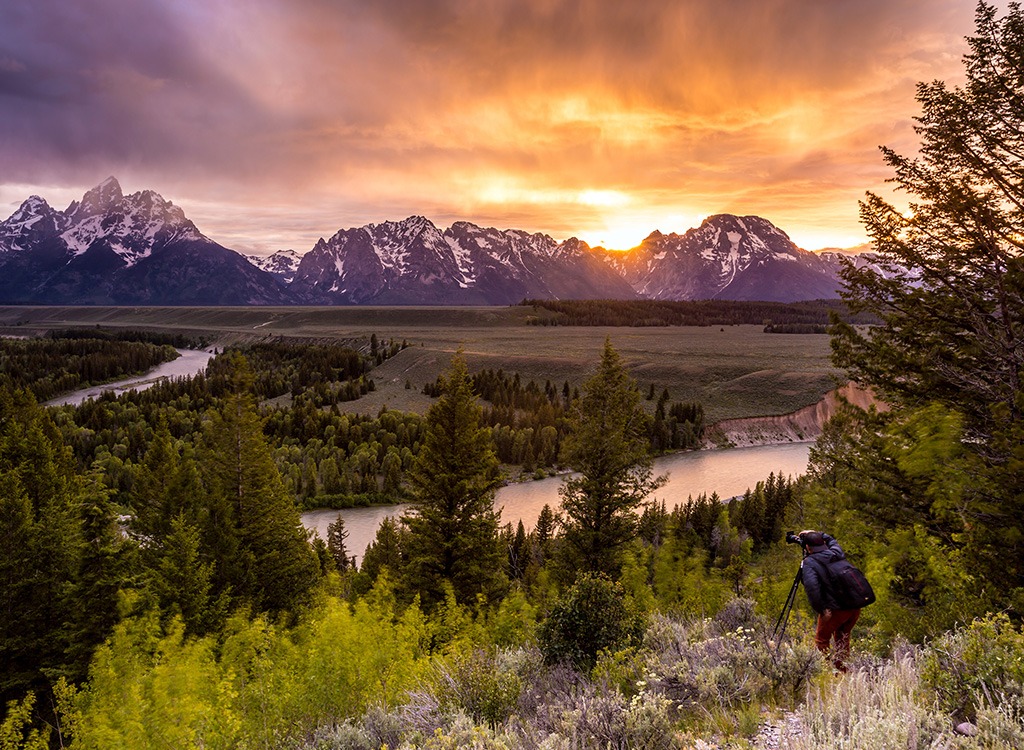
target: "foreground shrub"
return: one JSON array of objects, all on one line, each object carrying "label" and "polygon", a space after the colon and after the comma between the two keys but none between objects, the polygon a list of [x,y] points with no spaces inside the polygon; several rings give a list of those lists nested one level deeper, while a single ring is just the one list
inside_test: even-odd
[{"label": "foreground shrub", "polygon": [[644,618],[628,603],[622,586],[602,575],[585,574],[555,603],[548,617],[538,629],[538,641],[546,662],[550,664],[566,662],[583,671],[590,671],[594,666],[601,650],[613,650],[640,643],[644,630]]},{"label": "foreground shrub", "polygon": [[1010,621],[1006,614],[995,614],[975,621],[968,627],[958,629],[939,638],[925,651],[922,667],[922,682],[944,710],[955,716],[974,720],[982,704],[999,705],[1014,697],[1024,697],[1024,633]]},{"label": "foreground shrub", "polygon": [[555,667],[529,696],[536,701],[529,712],[516,718],[513,724],[519,747],[531,750],[574,750],[578,748],[629,748],[633,750],[668,750],[674,747],[674,718],[671,701],[656,692],[643,690],[628,701],[621,693],[602,682],[592,682],[563,667]]},{"label": "foreground shrub", "polygon": [[821,750],[825,748],[843,748],[847,750],[876,750],[880,748],[905,748],[911,750],[948,746],[939,743],[941,737],[953,742],[952,723],[931,705],[919,700],[919,683],[916,660],[911,652],[883,665],[879,672],[852,671],[839,679],[831,680],[811,691],[800,713],[804,729],[802,736],[783,739],[781,747],[790,750]]},{"label": "foreground shrub", "polygon": [[812,678],[822,670],[823,662],[818,652],[809,641],[786,641],[776,646],[768,639],[766,621],[737,617],[738,611],[746,606],[723,610],[727,622],[746,621],[750,623],[726,630],[724,621],[707,620],[685,623],[657,617],[647,635],[647,645],[650,650],[649,679],[682,710],[704,712],[710,709],[736,709],[754,702],[783,702],[791,704],[801,697]]},{"label": "foreground shrub", "polygon": [[521,676],[514,671],[503,668],[494,654],[477,649],[466,654],[458,655],[436,663],[432,689],[442,712],[452,714],[462,712],[478,723],[493,726],[505,721],[516,707],[522,686]]}]

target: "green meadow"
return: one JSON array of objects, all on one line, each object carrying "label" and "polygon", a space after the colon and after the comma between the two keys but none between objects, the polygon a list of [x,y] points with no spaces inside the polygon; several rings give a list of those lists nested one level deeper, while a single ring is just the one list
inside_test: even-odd
[{"label": "green meadow", "polygon": [[453,353],[462,346],[471,371],[490,368],[520,375],[521,379],[577,387],[592,373],[605,339],[609,338],[642,388],[668,389],[672,399],[703,402],[709,420],[787,413],[816,402],[838,383],[839,372],[831,366],[828,336],[811,334],[765,334],[760,326],[658,327],[579,327],[530,325],[539,314],[529,307],[252,307],[202,308],[176,307],[0,307],[0,334],[32,335],[55,329],[92,327],[177,332],[201,335],[218,347],[279,338],[311,341],[336,340],[368,348],[370,339],[406,341],[411,345],[373,370],[376,391],[350,404],[350,410],[376,414],[383,406],[404,411],[423,412],[431,402],[420,390],[446,368]]}]

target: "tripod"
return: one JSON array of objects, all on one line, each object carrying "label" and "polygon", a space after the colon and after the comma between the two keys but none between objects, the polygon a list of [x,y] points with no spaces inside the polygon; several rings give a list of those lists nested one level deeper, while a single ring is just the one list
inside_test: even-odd
[{"label": "tripod", "polygon": [[791,610],[795,601],[798,589],[802,580],[802,569],[803,561],[797,571],[796,575],[785,604],[776,624],[773,634],[773,638],[777,644],[784,634],[788,621]]}]

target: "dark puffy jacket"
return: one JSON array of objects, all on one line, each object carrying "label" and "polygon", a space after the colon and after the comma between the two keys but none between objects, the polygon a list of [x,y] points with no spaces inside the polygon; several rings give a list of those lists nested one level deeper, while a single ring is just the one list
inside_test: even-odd
[{"label": "dark puffy jacket", "polygon": [[836,540],[828,534],[824,534],[825,547],[813,552],[805,557],[802,564],[802,580],[811,606],[817,613],[821,613],[826,609],[836,610],[840,608],[833,596],[830,579],[826,565],[829,562],[845,558],[845,554]]}]

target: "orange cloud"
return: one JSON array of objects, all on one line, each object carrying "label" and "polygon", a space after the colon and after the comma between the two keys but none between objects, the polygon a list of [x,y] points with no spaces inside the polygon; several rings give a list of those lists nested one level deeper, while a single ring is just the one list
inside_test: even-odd
[{"label": "orange cloud", "polygon": [[0,134],[0,179],[15,184],[90,186],[112,172],[129,187],[156,189],[183,205],[206,233],[237,249],[270,251],[286,245],[301,251],[338,228],[419,213],[443,223],[461,219],[610,243],[637,242],[650,230],[681,231],[713,212],[765,215],[806,247],[862,242],[856,203],[866,190],[884,191],[887,172],[876,150],[880,143],[912,151],[915,81],[958,76],[964,36],[972,31],[971,8],[960,0],[682,0],[434,0],[260,0],[250,3],[182,1],[143,3],[126,13],[116,0],[99,0],[73,18],[57,0],[40,0],[0,32],[0,47],[16,65],[0,65]]}]

